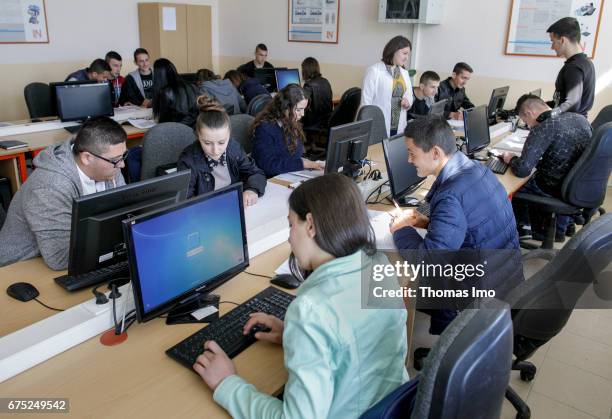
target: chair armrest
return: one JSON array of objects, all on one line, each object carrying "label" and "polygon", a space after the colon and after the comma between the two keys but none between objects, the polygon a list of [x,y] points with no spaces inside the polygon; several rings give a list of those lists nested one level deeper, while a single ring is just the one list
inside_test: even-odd
[{"label": "chair armrest", "polygon": [[580,208],[571,205],[557,198],[549,197],[524,193],[515,193],[512,198],[513,200],[521,200],[536,205],[542,209],[543,211],[565,215],[572,215],[580,212]]},{"label": "chair armrest", "polygon": [[552,249],[536,249],[522,255],[522,261],[524,262],[528,260],[535,259],[543,259],[549,262],[558,254],[558,250]]}]

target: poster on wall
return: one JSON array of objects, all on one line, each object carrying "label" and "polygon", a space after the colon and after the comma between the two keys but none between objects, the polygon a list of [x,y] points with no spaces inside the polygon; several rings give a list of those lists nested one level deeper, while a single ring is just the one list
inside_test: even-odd
[{"label": "poster on wall", "polygon": [[551,48],[551,43],[549,35],[546,31],[551,24],[564,17],[575,17],[580,24],[581,32],[581,44],[584,51],[590,58],[594,57],[604,0],[513,0],[508,24],[505,54],[510,55],[524,55],[533,56],[556,57],[556,53]]},{"label": "poster on wall", "polygon": [[339,6],[340,0],[288,0],[288,42],[297,42],[338,43],[339,15]]},{"label": "poster on wall", "polygon": [[46,13],[44,0],[2,0],[0,3],[0,43],[49,43],[47,28]]}]

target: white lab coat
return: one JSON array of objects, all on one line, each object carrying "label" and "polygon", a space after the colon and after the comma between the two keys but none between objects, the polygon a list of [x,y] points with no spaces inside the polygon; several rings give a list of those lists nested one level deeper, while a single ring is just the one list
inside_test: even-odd
[{"label": "white lab coat", "polygon": [[[385,64],[381,61],[367,68],[364,78],[361,99],[361,106],[370,105],[378,106],[383,111],[387,131],[387,135],[390,135],[391,111],[391,103],[393,84],[393,78],[387,69]],[[400,72],[404,79],[406,86],[406,90],[403,97],[409,101],[411,107],[414,100],[412,87],[408,72],[404,68],[400,67]],[[402,109],[398,124],[398,133],[403,133],[406,126],[407,120],[406,110]]]}]

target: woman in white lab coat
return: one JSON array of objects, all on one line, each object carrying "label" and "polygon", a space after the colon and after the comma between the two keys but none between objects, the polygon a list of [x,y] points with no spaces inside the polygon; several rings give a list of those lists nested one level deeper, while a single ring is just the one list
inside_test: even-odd
[{"label": "woman in white lab coat", "polygon": [[411,50],[411,41],[402,36],[396,36],[389,41],[384,48],[381,61],[369,67],[366,71],[363,83],[361,106],[370,105],[378,106],[384,114],[388,136],[392,136],[405,130],[407,116],[406,111],[413,105],[413,91],[408,72],[403,67],[409,58]]}]

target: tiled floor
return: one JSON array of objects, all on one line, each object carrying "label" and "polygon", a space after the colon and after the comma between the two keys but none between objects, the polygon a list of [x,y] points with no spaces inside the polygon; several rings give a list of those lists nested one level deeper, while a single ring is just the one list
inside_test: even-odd
[{"label": "tiled floor", "polygon": [[[529,406],[534,419],[562,419],[587,418],[612,419],[612,310],[583,310],[574,311],[568,323],[561,333],[539,349],[529,361],[535,364],[538,369],[535,379],[528,383],[521,381],[518,372],[512,372],[511,385]],[[415,346],[431,346],[436,340],[427,334],[428,320],[427,316],[419,314],[415,323],[414,340]],[[517,411],[505,400],[502,412],[501,419],[514,419]],[[608,212],[612,211],[612,186],[608,191],[604,207]],[[416,372],[411,370],[409,375],[414,376]]]}]

